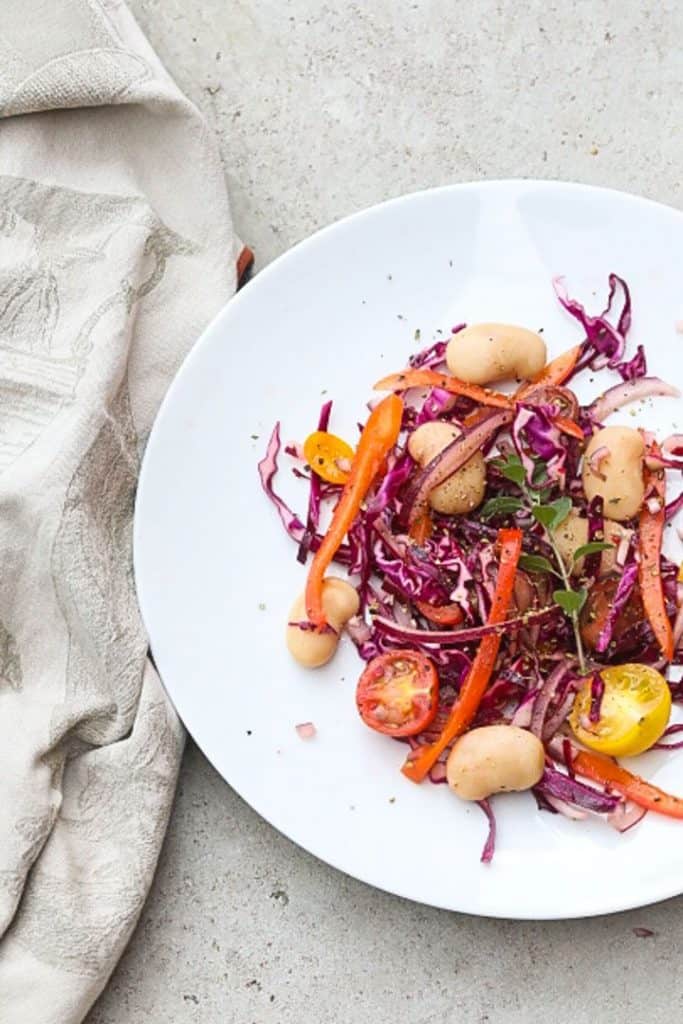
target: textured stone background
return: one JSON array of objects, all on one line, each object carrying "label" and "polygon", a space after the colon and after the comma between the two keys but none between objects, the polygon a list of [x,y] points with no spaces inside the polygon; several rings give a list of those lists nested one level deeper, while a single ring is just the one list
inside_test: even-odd
[{"label": "textured stone background", "polygon": [[[170,72],[201,108],[220,138],[239,232],[256,249],[259,268],[321,225],[387,197],[432,185],[488,177],[526,176],[571,179],[635,191],[674,205],[683,206],[681,126],[683,3],[666,0],[648,6],[641,0],[565,0],[561,2],[494,0],[369,0],[365,3],[290,0],[130,0],[133,9]],[[538,1024],[672,1023],[683,1012],[683,902],[679,900],[614,917],[566,923],[519,923],[482,920],[425,908],[369,889],[318,862],[274,832],[231,792],[193,746],[189,748],[161,866],[139,930],[88,1024],[136,1024],[142,1020],[212,1024]],[[638,938],[635,927],[651,928],[654,937]]]}]

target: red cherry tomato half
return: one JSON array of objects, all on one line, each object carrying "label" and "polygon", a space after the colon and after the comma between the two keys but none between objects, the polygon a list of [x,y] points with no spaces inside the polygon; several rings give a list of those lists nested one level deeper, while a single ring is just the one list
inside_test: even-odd
[{"label": "red cherry tomato half", "polygon": [[438,706],[439,679],[435,668],[428,658],[418,651],[408,650],[395,650],[379,656],[368,663],[358,682],[356,694],[356,701],[359,713],[365,724],[378,732],[398,737],[412,736],[421,732],[434,720]]},{"label": "red cherry tomato half", "polygon": [[433,605],[424,601],[416,600],[414,603],[422,615],[427,619],[433,623],[446,626],[451,625],[457,625],[463,622],[464,615],[460,606],[456,603],[452,603],[440,606]]}]

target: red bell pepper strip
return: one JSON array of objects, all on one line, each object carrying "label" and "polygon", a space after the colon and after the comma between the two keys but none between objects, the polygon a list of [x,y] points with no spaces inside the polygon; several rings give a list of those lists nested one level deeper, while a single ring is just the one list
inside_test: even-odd
[{"label": "red bell pepper strip", "polygon": [[604,785],[620,793],[637,805],[669,817],[683,819],[683,799],[669,794],[628,771],[611,759],[598,754],[581,750],[573,757],[572,766],[574,772],[593,781]]},{"label": "red bell pepper strip", "polygon": [[549,363],[530,381],[522,385],[516,392],[514,396],[515,400],[521,400],[539,387],[554,386],[560,386],[569,378],[579,360],[583,345],[578,345],[563,353]]},{"label": "red bell pepper strip", "polygon": [[438,388],[453,394],[463,396],[478,402],[483,405],[507,409],[512,407],[511,398],[503,394],[472,384],[462,381],[457,378],[428,369],[410,369],[387,376],[374,385],[374,390],[381,390],[402,391],[416,387]]},{"label": "red bell pepper strip", "polygon": [[433,605],[428,602],[415,599],[414,604],[423,616],[436,625],[447,626],[460,625],[464,620],[464,614],[460,606],[456,603],[450,603],[439,606]]},{"label": "red bell pepper strip", "polygon": [[[639,539],[640,545],[639,584],[645,612],[656,639],[667,662],[671,662],[673,655],[673,635],[672,626],[666,611],[660,564],[662,540],[665,521],[665,474],[663,469],[650,469],[644,464],[645,500],[639,517]],[[648,454],[661,458],[661,449],[655,440],[648,447]],[[656,511],[651,511],[648,502],[654,500],[657,506]]]},{"label": "red bell pepper strip", "polygon": [[[476,714],[494,668],[501,641],[500,635],[495,631],[483,638],[471,667],[439,738],[432,744],[420,746],[409,755],[402,768],[403,774],[414,782],[421,782],[426,776],[444,750],[467,729]],[[498,543],[500,547],[500,560],[497,580],[487,624],[496,625],[505,621],[513,594],[516,571],[522,547],[522,532],[518,529],[501,529],[498,534]]]},{"label": "red bell pepper strip", "polygon": [[403,403],[396,395],[389,395],[379,403],[371,413],[362,432],[349,472],[349,477],[334,511],[330,525],[311,563],[305,591],[306,610],[309,621],[320,631],[324,630],[327,624],[322,602],[323,584],[325,573],[357,514],[364,498],[384,463],[386,457],[396,443],[401,427]]},{"label": "red bell pepper strip", "polygon": [[428,511],[427,511],[411,525],[409,532],[410,537],[419,545],[423,545],[429,538],[433,531],[433,522]]}]

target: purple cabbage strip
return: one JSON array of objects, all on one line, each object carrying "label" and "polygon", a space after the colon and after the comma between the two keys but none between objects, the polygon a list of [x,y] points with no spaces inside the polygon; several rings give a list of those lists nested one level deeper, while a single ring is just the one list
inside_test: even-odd
[{"label": "purple cabbage strip", "polygon": [[490,863],[495,852],[496,832],[496,822],[493,810],[488,799],[484,799],[477,802],[487,818],[488,824],[488,835],[480,858],[482,863]]},{"label": "purple cabbage strip", "polygon": [[427,569],[427,562],[424,571],[420,571],[414,560],[410,560],[410,553],[407,549],[405,556],[393,556],[387,552],[382,540],[377,540],[373,546],[374,562],[376,567],[382,571],[385,585],[412,601],[419,600],[437,605],[448,603],[448,590],[439,579],[434,577]]},{"label": "purple cabbage strip", "polygon": [[543,684],[534,703],[530,726],[530,731],[540,738],[542,735],[547,711],[558,689],[570,671],[566,664],[560,663],[551,673]]},{"label": "purple cabbage strip", "polygon": [[535,467],[533,455],[543,462],[549,479],[564,486],[565,474],[566,447],[561,440],[559,430],[541,407],[518,403],[517,410],[512,427],[512,435],[515,449],[525,469],[528,484],[533,487],[533,474]]},{"label": "purple cabbage strip", "polygon": [[[286,531],[293,540],[300,544],[305,531],[305,527],[299,516],[293,512],[286,503],[275,491],[273,485],[274,478],[278,471],[278,456],[281,449],[280,432],[280,423],[276,422],[268,444],[265,456],[258,463],[258,472],[263,489],[268,498],[275,507]],[[350,558],[349,544],[343,543],[335,554],[334,561],[342,565],[348,565]],[[321,544],[321,537],[317,534],[311,538],[310,550],[315,552]]]},{"label": "purple cabbage strip", "polygon": [[419,558],[418,550],[410,543],[392,534],[384,519],[378,516],[373,525],[379,537],[373,546],[375,565],[382,570],[385,580],[394,590],[412,600],[423,600],[433,604],[443,604],[447,602],[449,589],[447,581],[438,567],[425,558]]},{"label": "purple cabbage strip", "polygon": [[423,403],[422,408],[419,412],[415,420],[415,428],[427,422],[430,422],[436,419],[441,415],[451,410],[457,401],[457,397],[442,389],[436,388],[432,388]]},{"label": "purple cabbage strip", "polygon": [[587,785],[569,777],[553,768],[546,767],[537,788],[546,796],[552,796],[590,811],[598,813],[608,813],[614,810],[620,801],[620,797],[600,792]]},{"label": "purple cabbage strip", "polygon": [[[409,366],[414,369],[421,368],[427,368],[431,369],[443,362],[444,362],[448,341],[438,341],[433,344],[412,355],[409,359]],[[451,335],[457,334],[465,328],[466,324],[462,323],[451,328]]]},{"label": "purple cabbage strip", "polygon": [[557,710],[547,717],[544,726],[542,739],[546,742],[550,741],[556,734],[566,720],[573,706],[576,692],[576,677],[570,677],[566,683],[566,690],[559,699]]},{"label": "purple cabbage strip", "polygon": [[601,676],[599,672],[594,672],[591,682],[591,696],[589,714],[589,721],[595,724],[600,722],[602,701],[604,696],[605,686]]},{"label": "purple cabbage strip", "polygon": [[674,724],[667,727],[659,741],[655,744],[654,744],[652,749],[674,750],[683,748],[683,739],[672,743],[661,742],[666,738],[679,733],[683,731],[683,724]]},{"label": "purple cabbage strip", "polygon": [[[297,554],[297,559],[301,564],[305,564],[312,540],[318,529],[320,513],[321,493],[321,479],[311,466],[309,498],[306,527],[304,534],[301,540]],[[319,431],[328,431],[329,423],[332,407],[332,401],[328,401],[321,407],[317,429]]]},{"label": "purple cabbage strip", "polygon": [[[609,275],[610,294],[606,310],[598,316],[589,315],[582,304],[569,297],[561,277],[553,281],[557,297],[564,309],[581,324],[586,334],[585,354],[576,370],[590,365],[592,369],[597,370],[607,366],[615,370],[622,361],[625,348],[625,334],[631,323],[631,301],[628,287],[624,281],[614,273]],[[624,302],[616,327],[609,322],[607,315],[611,309],[618,285],[623,290]]]},{"label": "purple cabbage strip", "polygon": [[620,374],[624,381],[629,381],[638,379],[646,376],[647,372],[647,362],[644,347],[640,344],[637,348],[636,353],[630,361],[625,361],[617,365],[616,369]]},{"label": "purple cabbage strip", "polygon": [[305,528],[300,519],[276,493],[273,487],[273,480],[278,470],[277,458],[281,448],[280,433],[280,425],[279,420],[275,425],[268,443],[265,456],[258,462],[258,470],[261,483],[268,498],[275,506],[282,523],[290,537],[299,543],[304,536]]},{"label": "purple cabbage strip", "polygon": [[631,596],[638,578],[638,564],[634,561],[625,566],[620,577],[614,597],[606,618],[605,623],[596,641],[595,650],[599,653],[604,653],[610,644],[614,627],[619,617]]},{"label": "purple cabbage strip", "polygon": [[383,478],[379,487],[373,497],[369,500],[367,509],[365,513],[365,518],[372,523],[381,513],[395,501],[399,492],[410,476],[414,466],[413,459],[407,454],[403,454],[396,461]]},{"label": "purple cabbage strip", "polygon": [[348,534],[349,544],[351,551],[351,574],[358,574],[360,578],[358,590],[362,610],[366,608],[369,578],[372,570],[372,533],[374,525],[384,511],[395,503],[398,494],[412,470],[412,461],[408,455],[403,455],[396,460],[385,475],[374,495],[369,499],[366,510],[360,512]]},{"label": "purple cabbage strip", "polygon": [[447,341],[438,341],[433,344],[410,356],[409,361],[409,366],[414,369],[431,369],[443,362],[445,358],[445,354],[447,345]]}]

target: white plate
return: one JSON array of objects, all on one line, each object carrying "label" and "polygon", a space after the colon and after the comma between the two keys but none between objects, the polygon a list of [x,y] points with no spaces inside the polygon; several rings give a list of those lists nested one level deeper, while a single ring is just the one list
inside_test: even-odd
[{"label": "white plate", "polygon": [[[409,195],[353,216],[311,237],[271,265],[226,306],[196,345],[164,402],[148,445],[139,488],[135,535],[135,564],[142,611],[165,686],[193,737],[223,777],[271,824],[313,854],[364,882],[427,904],[485,915],[524,918],[572,917],[609,912],[654,901],[683,891],[683,825],[652,816],[622,837],[601,822],[573,823],[538,810],[529,794],[496,799],[499,843],[492,866],[479,864],[486,825],[481,811],[458,801],[444,786],[413,785],[398,773],[405,748],[364,728],[354,709],[354,687],[361,663],[347,640],[330,667],[309,674],[292,663],[284,647],[283,632],[290,603],[303,586],[305,572],[259,485],[256,466],[276,418],[282,421],[284,439],[301,439],[314,427],[323,395],[334,397],[333,430],[351,437],[375,379],[404,365],[420,329],[420,346],[442,337],[459,321],[504,320],[544,329],[552,355],[581,340],[580,330],[555,302],[550,278],[564,273],[571,292],[599,310],[610,270],[622,274],[632,286],[635,312],[630,344],[646,343],[651,372],[680,383],[683,342],[674,325],[683,315],[680,268],[683,249],[683,215],[666,207],[615,192],[563,183],[510,181],[462,185]],[[662,398],[624,419],[669,433],[683,412],[680,402]],[[683,755],[651,754],[640,766],[661,785],[683,792]],[[305,512],[306,487],[295,482],[283,457],[278,486],[291,503]],[[318,736],[302,742],[294,725],[313,720]],[[587,377],[582,398],[599,390]]]}]

